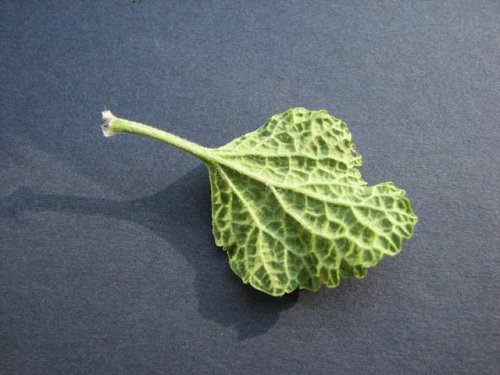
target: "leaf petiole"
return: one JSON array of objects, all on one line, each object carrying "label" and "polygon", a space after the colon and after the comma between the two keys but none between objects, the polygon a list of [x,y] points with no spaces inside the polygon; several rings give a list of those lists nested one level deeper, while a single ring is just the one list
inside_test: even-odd
[{"label": "leaf petiole", "polygon": [[173,134],[148,125],[116,117],[109,111],[103,111],[102,115],[104,122],[102,125],[103,134],[108,137],[118,133],[130,133],[144,136],[166,143],[189,153],[204,161],[210,160],[209,154],[211,150]]}]

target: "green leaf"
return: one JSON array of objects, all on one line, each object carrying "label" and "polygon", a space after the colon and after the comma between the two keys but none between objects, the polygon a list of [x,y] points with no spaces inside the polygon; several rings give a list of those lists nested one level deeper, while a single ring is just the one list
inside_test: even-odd
[{"label": "green leaf", "polygon": [[410,237],[417,219],[404,192],[390,182],[370,186],[362,179],[359,169],[362,162],[361,157],[356,151],[346,124],[325,111],[310,111],[303,108],[295,108],[272,117],[261,127],[217,149],[208,149],[148,126],[112,117],[110,113],[103,128],[107,135],[117,132],[127,132],[145,135],[164,141],[189,152],[203,160],[208,167],[211,187],[213,230],[216,243],[227,252],[231,269],[246,283],[270,295],[279,296],[297,289],[318,290],[322,284],[335,288],[343,277],[365,277],[368,268],[374,266],[386,255],[394,255],[401,250],[402,240]]}]

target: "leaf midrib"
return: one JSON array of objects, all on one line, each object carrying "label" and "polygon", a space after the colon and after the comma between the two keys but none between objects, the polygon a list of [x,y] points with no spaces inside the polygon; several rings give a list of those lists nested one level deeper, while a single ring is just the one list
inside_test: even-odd
[{"label": "leaf midrib", "polygon": [[[335,200],[323,195],[308,191],[295,188],[298,186],[306,186],[310,184],[315,185],[316,183],[307,182],[303,184],[297,184],[289,185],[273,180],[269,180],[257,174],[251,172],[244,168],[239,168],[236,164],[218,156],[212,152],[210,152],[209,160],[216,164],[224,165],[225,166],[240,174],[242,174],[267,186],[274,186],[283,189],[290,190],[321,201],[325,201],[332,204],[348,208],[355,207],[371,209],[379,211],[389,211],[387,210],[382,210],[378,207],[364,204],[348,203],[349,202]],[[332,182],[331,185],[335,185],[353,187],[353,185],[339,184]],[[399,211],[397,212],[409,216],[411,215]],[[321,182],[317,184],[330,184],[327,182]],[[365,185],[360,186],[365,188]]]},{"label": "leaf midrib", "polygon": [[[394,211],[389,209],[384,210],[374,206],[358,204],[341,203],[328,197],[297,189],[292,186],[278,183],[274,181],[271,182],[253,173],[238,168],[230,163],[225,163],[223,158],[220,162],[214,161],[231,169],[238,173],[242,174],[263,184],[269,188],[286,214],[290,216],[300,224],[304,228],[312,233],[329,241],[335,240],[335,237],[330,237],[318,231],[305,222],[294,213],[289,210],[280,197],[274,186],[284,189],[288,189],[320,201],[325,202],[344,207],[351,210],[357,221],[363,226],[375,232],[381,237],[385,238],[389,242],[398,250],[398,246],[384,233],[375,228],[371,228],[365,220],[361,220],[353,208],[363,208],[372,209],[376,211],[383,212]],[[286,248],[286,244],[272,233],[268,231],[262,223],[257,219],[257,215],[248,205],[245,198],[241,196],[239,191],[234,185],[229,177],[219,166],[218,169],[223,177],[248,210],[252,218],[261,229],[276,239]],[[349,240],[354,243],[359,249],[365,249],[366,246],[355,241],[350,236]],[[343,227],[348,234],[348,228],[340,221],[328,219]],[[388,220],[395,225],[392,219],[387,215]],[[391,252],[381,251],[385,254],[391,255]],[[398,213],[407,216],[405,213],[398,211]]]}]

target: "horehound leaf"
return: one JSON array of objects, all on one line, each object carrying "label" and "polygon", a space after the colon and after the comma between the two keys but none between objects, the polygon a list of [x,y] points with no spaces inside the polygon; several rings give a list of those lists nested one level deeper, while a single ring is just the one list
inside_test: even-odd
[{"label": "horehound leaf", "polygon": [[105,120],[103,131],[108,136],[118,132],[126,132],[149,136],[180,148],[202,159],[208,167],[211,187],[213,230],[216,243],[227,252],[231,269],[246,283],[270,295],[279,296],[297,289],[318,290],[322,284],[335,288],[343,277],[364,277],[368,269],[378,263],[384,255],[394,255],[401,250],[402,240],[410,237],[417,219],[404,192],[391,182],[370,186],[362,179],[359,169],[362,162],[361,157],[356,151],[346,124],[325,111],[312,111],[301,108],[295,108],[272,117],[261,127],[217,149],[205,148],[166,132],[138,123],[116,118],[109,111],[102,114]]}]

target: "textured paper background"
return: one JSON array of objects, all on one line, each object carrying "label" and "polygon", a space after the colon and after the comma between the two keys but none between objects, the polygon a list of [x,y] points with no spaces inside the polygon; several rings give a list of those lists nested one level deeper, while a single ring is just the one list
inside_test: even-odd
[{"label": "textured paper background", "polygon": [[[3,0],[0,5],[0,373],[11,374],[211,373],[216,374],[491,374],[500,372],[500,234],[500,105],[500,6],[498,1],[349,1],[337,2],[197,1],[33,1]],[[272,299],[245,286],[231,273],[223,252],[215,246],[211,235],[209,188],[206,171],[197,159],[159,143],[131,136],[103,139],[98,126],[104,105],[121,116],[156,125],[208,146],[217,146],[257,127],[271,115],[295,106],[327,110],[348,122],[358,149],[364,158],[363,174],[370,183],[392,180],[407,192],[420,219],[413,239],[405,243],[401,255],[385,260],[363,280],[346,280],[338,289],[296,293],[281,299]]]}]

